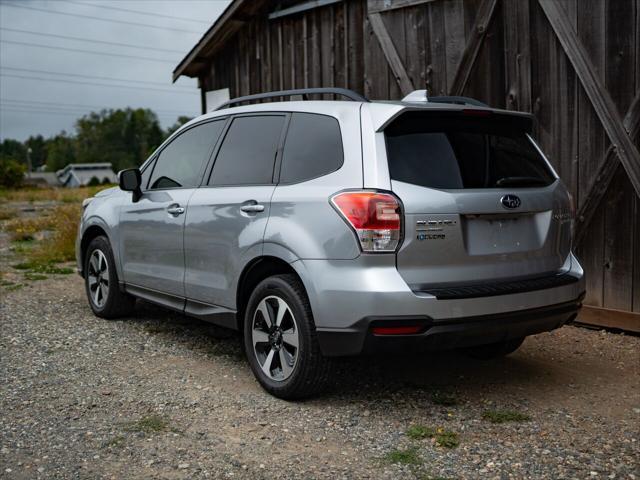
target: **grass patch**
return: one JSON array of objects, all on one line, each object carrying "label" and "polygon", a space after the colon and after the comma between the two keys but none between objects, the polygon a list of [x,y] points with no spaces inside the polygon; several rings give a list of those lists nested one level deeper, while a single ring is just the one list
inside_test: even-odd
[{"label": "grass patch", "polygon": [[48,277],[45,275],[39,273],[27,272],[23,275],[26,280],[35,281],[46,280]]},{"label": "grass patch", "polygon": [[418,453],[417,447],[412,447],[402,450],[393,450],[387,453],[384,458],[385,462],[390,463],[396,463],[408,465],[416,465],[421,463]]},{"label": "grass patch", "polygon": [[162,432],[169,429],[169,421],[164,417],[156,414],[152,414],[143,417],[136,422],[132,422],[126,425],[126,429],[129,431],[143,432],[148,434]]},{"label": "grass patch", "polygon": [[55,266],[55,264],[48,262],[39,261],[35,260],[24,262],[13,265],[13,268],[20,270],[28,270],[32,273],[53,274],[61,274],[65,275],[74,273],[74,270],[72,268]]},{"label": "grass patch", "polygon": [[20,289],[25,285],[23,284],[12,284],[14,285],[7,286],[5,287],[7,291],[15,291]]},{"label": "grass patch", "polygon": [[125,437],[121,435],[117,435],[119,436],[114,437],[109,440],[104,442],[102,445],[103,448],[119,448],[125,445]]},{"label": "grass patch", "polygon": [[457,433],[450,431],[442,429],[438,429],[435,438],[436,444],[441,447],[452,449],[458,447],[460,443]]},{"label": "grass patch", "polygon": [[53,201],[65,203],[81,203],[83,199],[93,196],[100,191],[116,185],[100,185],[98,186],[75,188],[30,188],[8,189],[0,189],[0,198],[6,201],[21,202],[42,202]]},{"label": "grass patch", "polygon": [[413,425],[406,431],[406,435],[410,438],[414,440],[419,440],[427,438],[433,438],[436,433],[434,429],[420,425]]},{"label": "grass patch", "polygon": [[460,404],[459,400],[455,394],[448,392],[434,391],[431,396],[431,402],[437,405],[448,406],[454,406]]},{"label": "grass patch", "polygon": [[16,215],[16,211],[12,209],[6,208],[2,208],[4,209],[0,209],[0,221],[4,220],[8,220],[14,218]]},{"label": "grass patch", "polygon": [[526,422],[531,420],[530,416],[526,414],[511,410],[488,410],[483,413],[482,418],[489,421],[493,423],[499,424],[509,422]]},{"label": "grass patch", "polygon": [[14,282],[8,281],[9,280],[0,279],[0,286],[4,287],[8,287],[14,285]]},{"label": "grass patch", "polygon": [[433,438],[438,446],[446,448],[454,448],[458,446],[460,442],[457,433],[441,428],[434,429],[420,425],[413,425],[406,431],[406,435],[413,440],[419,440],[429,438]]}]

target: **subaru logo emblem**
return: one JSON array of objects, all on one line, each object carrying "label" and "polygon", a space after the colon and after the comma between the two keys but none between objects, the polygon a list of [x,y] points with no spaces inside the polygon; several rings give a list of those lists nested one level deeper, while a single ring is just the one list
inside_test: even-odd
[{"label": "subaru logo emblem", "polygon": [[521,206],[521,201],[519,197],[513,194],[507,194],[501,198],[501,202],[503,206],[507,209],[515,209]]}]

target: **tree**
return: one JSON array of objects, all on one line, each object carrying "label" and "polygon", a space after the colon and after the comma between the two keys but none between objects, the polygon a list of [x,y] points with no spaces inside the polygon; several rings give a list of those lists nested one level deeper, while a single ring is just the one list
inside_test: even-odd
[{"label": "tree", "polygon": [[26,148],[24,144],[16,140],[10,139],[5,139],[0,145],[0,156],[4,156],[12,159],[20,163],[26,164]]},{"label": "tree", "polygon": [[124,110],[104,110],[99,113],[92,113],[83,117],[77,121],[76,126],[77,133],[76,144],[77,161],[83,163],[110,162],[115,171],[141,165],[151,152],[162,142],[164,135],[156,116],[150,109],[132,109],[128,108]]},{"label": "tree", "polygon": [[54,172],[65,167],[66,165],[76,162],[75,147],[75,138],[68,136],[64,131],[52,138],[47,140],[47,156],[46,167],[48,171]]},{"label": "tree", "polygon": [[11,188],[20,186],[23,180],[26,169],[25,166],[7,155],[0,153],[0,186]]},{"label": "tree", "polygon": [[41,134],[36,136],[30,136],[24,143],[25,147],[31,149],[31,162],[33,170],[34,170],[42,165],[46,164],[47,158],[47,142]]},{"label": "tree", "polygon": [[193,119],[187,116],[179,116],[174,124],[168,128],[166,133],[166,137],[168,137],[176,131],[182,126],[191,120]]}]

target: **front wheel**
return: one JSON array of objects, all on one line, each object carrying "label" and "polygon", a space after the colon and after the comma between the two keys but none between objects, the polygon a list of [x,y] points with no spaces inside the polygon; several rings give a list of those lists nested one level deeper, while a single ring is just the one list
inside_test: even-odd
[{"label": "front wheel", "polygon": [[265,390],[277,397],[285,399],[297,399],[310,396],[322,390],[329,378],[329,360],[322,356],[316,336],[311,310],[306,293],[299,279],[294,274],[272,276],[260,282],[251,295],[245,312],[244,325],[244,344],[250,366],[256,378]]},{"label": "front wheel", "polygon": [[94,314],[102,318],[113,319],[130,314],[133,310],[135,303],[135,299],[120,290],[113,254],[108,239],[102,235],[93,239],[87,247],[84,264],[85,289],[90,306]]}]

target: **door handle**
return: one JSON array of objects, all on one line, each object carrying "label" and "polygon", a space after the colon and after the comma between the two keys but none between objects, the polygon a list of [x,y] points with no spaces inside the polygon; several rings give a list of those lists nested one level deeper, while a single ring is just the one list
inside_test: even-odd
[{"label": "door handle", "polygon": [[176,216],[184,213],[185,212],[185,208],[177,204],[172,204],[174,205],[170,205],[167,209],[167,212],[171,215],[172,215]]},{"label": "door handle", "polygon": [[265,208],[264,205],[256,204],[253,204],[249,205],[244,205],[240,207],[241,211],[249,213],[252,213],[263,212]]}]

